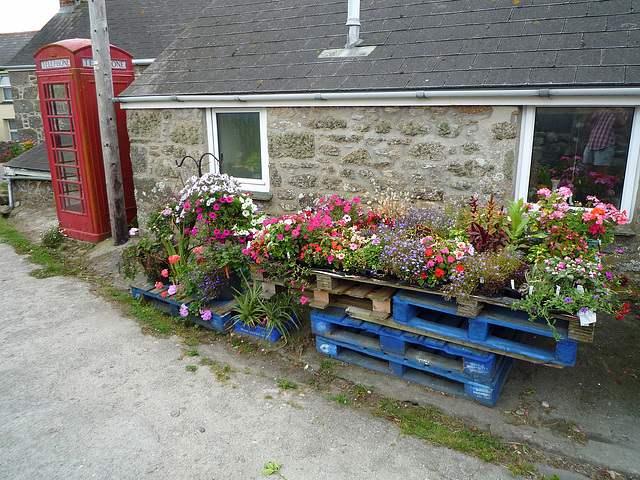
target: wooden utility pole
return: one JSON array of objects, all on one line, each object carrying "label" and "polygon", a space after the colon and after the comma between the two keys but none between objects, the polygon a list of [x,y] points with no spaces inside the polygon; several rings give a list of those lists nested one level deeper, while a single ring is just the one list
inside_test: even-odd
[{"label": "wooden utility pole", "polygon": [[88,0],[91,30],[92,50],[97,99],[98,112],[108,204],[112,237],[116,246],[128,240],[127,218],[116,121],[110,49],[105,0]]}]

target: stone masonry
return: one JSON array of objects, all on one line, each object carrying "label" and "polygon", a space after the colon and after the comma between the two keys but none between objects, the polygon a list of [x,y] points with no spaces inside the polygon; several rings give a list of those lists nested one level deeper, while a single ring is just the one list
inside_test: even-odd
[{"label": "stone masonry", "polygon": [[[310,107],[306,108],[267,108],[270,188],[271,200],[264,204],[269,213],[295,212],[312,205],[316,198],[334,193],[346,197],[358,196],[375,201],[390,196],[412,202],[456,202],[473,195],[487,198],[492,192],[498,201],[505,202],[512,197],[517,155],[519,109],[515,107]],[[194,174],[192,161],[179,170],[174,161],[188,154],[197,159],[206,151],[206,132],[204,111],[191,109],[128,111],[128,124],[138,206],[141,213],[168,190],[180,188],[183,180]]]}]

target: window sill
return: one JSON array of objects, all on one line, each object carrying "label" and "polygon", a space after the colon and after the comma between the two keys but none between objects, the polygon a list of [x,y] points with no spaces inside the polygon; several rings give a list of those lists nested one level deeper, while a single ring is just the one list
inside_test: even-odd
[{"label": "window sill", "polygon": [[272,194],[267,192],[249,192],[251,193],[251,197],[253,200],[262,201],[270,201],[272,198]]}]

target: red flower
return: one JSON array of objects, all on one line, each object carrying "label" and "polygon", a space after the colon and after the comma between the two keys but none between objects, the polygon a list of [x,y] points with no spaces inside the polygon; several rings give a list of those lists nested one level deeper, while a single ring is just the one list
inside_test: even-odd
[{"label": "red flower", "polygon": [[461,265],[457,265],[455,268],[456,272],[460,273],[464,271],[465,269],[465,267]]},{"label": "red flower", "polygon": [[178,262],[180,259],[180,255],[176,255],[178,254],[169,256],[168,260],[170,264],[172,264]]},{"label": "red flower", "polygon": [[435,275],[438,279],[439,278],[445,275],[445,273],[443,269],[437,268],[435,271]]},{"label": "red flower", "polygon": [[426,249],[425,251],[425,255],[430,256],[433,254],[433,250],[431,249]]},{"label": "red flower", "polygon": [[155,283],[155,287],[159,289],[163,287],[163,283],[158,281],[158,282]]},{"label": "red flower", "polygon": [[163,269],[161,272],[161,276],[165,278],[167,278],[169,276],[168,269]]},{"label": "red flower", "polygon": [[425,274],[424,272],[420,274],[420,276],[422,279],[426,279],[426,272]]}]

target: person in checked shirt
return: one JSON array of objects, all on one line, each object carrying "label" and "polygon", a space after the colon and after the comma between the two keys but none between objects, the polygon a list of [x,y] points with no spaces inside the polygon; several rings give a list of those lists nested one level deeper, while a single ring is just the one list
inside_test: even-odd
[{"label": "person in checked shirt", "polygon": [[590,118],[591,130],[590,135],[584,153],[583,158],[586,168],[587,173],[594,172],[607,175],[614,155],[616,130],[627,123],[627,113],[621,108],[603,108],[595,111]]}]

